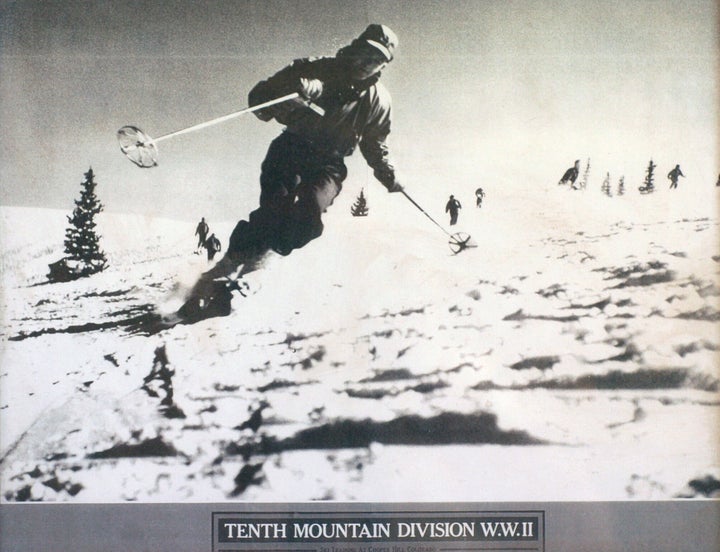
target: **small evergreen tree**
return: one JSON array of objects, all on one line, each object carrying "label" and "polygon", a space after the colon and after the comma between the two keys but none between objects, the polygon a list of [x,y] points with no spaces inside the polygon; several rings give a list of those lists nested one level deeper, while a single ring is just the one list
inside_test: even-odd
[{"label": "small evergreen tree", "polygon": [[606,173],[606,176],[604,180],[602,186],[601,190],[602,188],[603,193],[609,197],[613,196],[612,195],[611,187],[610,182],[610,177],[609,173]]},{"label": "small evergreen tree", "polygon": [[367,206],[367,202],[362,189],[355,202],[351,208],[351,214],[354,216],[368,216],[369,209]]},{"label": "small evergreen tree", "polygon": [[617,195],[621,196],[625,194],[625,189],[624,176],[621,176],[618,183],[617,194]]},{"label": "small evergreen tree", "polygon": [[67,281],[90,275],[101,271],[106,267],[107,261],[106,256],[99,246],[100,237],[96,232],[95,216],[101,212],[103,208],[95,193],[96,185],[92,168],[90,168],[81,184],[82,188],[80,198],[74,202],[76,206],[72,215],[67,217],[70,226],[66,229],[64,242],[66,256],[60,260],[49,265],[50,271],[48,277],[53,281]]},{"label": "small evergreen tree", "polygon": [[646,175],[643,186],[639,187],[639,191],[644,194],[654,193],[654,170],[657,166],[651,159],[648,166],[646,170]]}]

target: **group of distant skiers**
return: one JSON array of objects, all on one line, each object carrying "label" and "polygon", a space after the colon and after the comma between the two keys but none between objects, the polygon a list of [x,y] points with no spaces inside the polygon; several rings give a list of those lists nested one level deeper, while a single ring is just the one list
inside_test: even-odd
[{"label": "group of distant skiers", "polygon": [[[451,226],[456,224],[459,216],[459,211],[462,207],[461,203],[451,194],[446,205],[445,212],[450,214],[450,224]],[[476,204],[476,208],[481,208],[483,199],[485,197],[485,193],[481,187],[480,187],[475,190]]]},{"label": "group of distant skiers", "polygon": [[209,232],[209,226],[203,217],[202,217],[196,228],[195,234],[198,238],[198,242],[196,248],[196,253],[199,253],[202,248],[206,249],[208,261],[212,261],[217,253],[222,250],[221,243],[214,233],[213,233],[208,236]]},{"label": "group of distant skiers", "polygon": [[[574,166],[567,169],[558,183],[557,185],[570,184],[573,189],[577,189],[575,183],[579,175],[580,164],[580,160],[575,160]],[[670,181],[670,189],[677,189],[679,177],[685,177],[678,163],[667,175],[667,177]],[[719,177],[716,186],[720,186],[720,175]]]}]

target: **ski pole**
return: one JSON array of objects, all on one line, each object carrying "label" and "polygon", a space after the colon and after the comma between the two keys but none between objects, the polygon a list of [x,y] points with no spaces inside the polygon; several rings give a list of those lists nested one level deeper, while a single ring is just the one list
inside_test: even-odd
[{"label": "ski pole", "polygon": [[419,210],[432,222],[439,228],[448,236],[452,237],[452,235],[429,215],[422,207],[405,192],[405,190],[401,190],[401,193]]},{"label": "ski pole", "polygon": [[476,245],[471,242],[471,236],[465,233],[459,232],[460,233],[451,234],[429,215],[413,198],[409,196],[405,190],[401,190],[402,194],[421,212],[436,226],[446,234],[450,238],[448,243],[453,254],[457,254],[462,251],[470,247],[476,247]]},{"label": "ski pole", "polygon": [[[233,113],[223,116],[186,128],[169,133],[154,139],[154,143],[179,135],[197,130],[223,122],[247,113],[254,112],[273,105],[300,98],[300,94],[296,92],[263,103],[248,107]],[[311,108],[319,114],[324,116],[324,110],[315,104],[310,103],[306,103],[307,107]]]},{"label": "ski pole", "polygon": [[281,103],[292,100],[298,102],[311,109],[321,116],[326,113],[321,107],[309,102],[302,100],[299,93],[295,92],[269,101],[245,108],[239,111],[163,135],[157,138],[153,138],[135,126],[127,125],[117,130],[117,138],[119,142],[121,151],[134,163],[142,168],[149,168],[157,166],[158,151],[156,144],[161,141],[176,136],[187,133],[220,123],[247,113],[252,112]]}]

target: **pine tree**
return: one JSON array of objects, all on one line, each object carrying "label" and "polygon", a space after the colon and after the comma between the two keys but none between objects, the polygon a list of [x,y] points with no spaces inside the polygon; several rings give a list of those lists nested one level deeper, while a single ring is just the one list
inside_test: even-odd
[{"label": "pine tree", "polygon": [[367,216],[369,211],[365,197],[362,188],[361,191],[355,202],[351,208],[351,214],[354,216]]},{"label": "pine tree", "polygon": [[590,158],[587,159],[587,160],[585,169],[582,178],[581,182],[579,184],[578,188],[580,189],[584,189],[587,187],[590,170]]},{"label": "pine tree", "polygon": [[102,271],[106,267],[107,261],[106,257],[99,245],[100,236],[95,231],[95,216],[101,212],[103,208],[95,193],[96,184],[92,167],[85,175],[85,179],[81,184],[82,188],[80,198],[74,202],[76,206],[72,215],[67,217],[70,224],[66,230],[64,243],[66,257],[50,265],[49,278],[54,281],[67,281],[86,276]]},{"label": "pine tree", "polygon": [[80,200],[75,200],[75,207],[72,217],[67,217],[71,225],[66,229],[65,252],[70,260],[82,261],[88,264],[103,265],[107,262],[105,256],[99,247],[99,240],[100,236],[96,234],[94,217],[102,211],[103,207],[95,194],[96,185],[92,168],[85,174],[85,180],[82,184]]},{"label": "pine tree", "polygon": [[625,189],[624,176],[621,176],[618,183],[617,194],[617,195],[621,196],[625,194]]},{"label": "pine tree", "polygon": [[644,194],[654,193],[654,170],[657,166],[651,159],[648,166],[646,170],[646,176],[644,182],[644,186],[640,187],[639,191]]},{"label": "pine tree", "polygon": [[609,173],[606,173],[606,177],[604,181],[603,180],[602,189],[603,193],[609,197],[613,196],[612,195],[610,183],[610,177]]}]

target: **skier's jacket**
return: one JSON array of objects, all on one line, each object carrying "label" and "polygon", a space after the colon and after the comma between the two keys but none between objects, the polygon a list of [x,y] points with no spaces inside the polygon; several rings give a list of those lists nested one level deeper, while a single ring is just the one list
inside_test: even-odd
[{"label": "skier's jacket", "polygon": [[457,199],[453,198],[453,199],[449,200],[446,206],[445,212],[448,212],[453,213],[453,212],[457,213],[459,208],[463,208],[462,207],[460,203]]},{"label": "skier's jacket", "polygon": [[358,145],[363,156],[379,181],[388,188],[395,184],[395,171],[390,159],[386,141],[391,125],[391,95],[379,81],[379,73],[363,81],[353,81],[348,77],[347,60],[340,56],[298,59],[268,79],[260,82],[249,92],[249,105],[253,106],[297,91],[302,79],[317,79],[323,83],[322,95],[313,102],[325,111],[324,117],[297,102],[290,101],[255,112],[256,116],[265,121],[275,118],[280,123],[286,125],[286,131],[301,137],[313,146],[321,155],[333,158],[341,158],[351,155]]},{"label": "skier's jacket", "polygon": [[207,240],[208,241],[206,245],[208,249],[212,249],[213,251],[217,252],[221,251],[221,243],[218,238],[213,235]]},{"label": "skier's jacket", "polygon": [[673,169],[668,173],[667,178],[673,180],[671,181],[675,181],[678,180],[679,176],[683,176],[684,178],[684,175],[680,169],[681,168],[677,167]]}]

